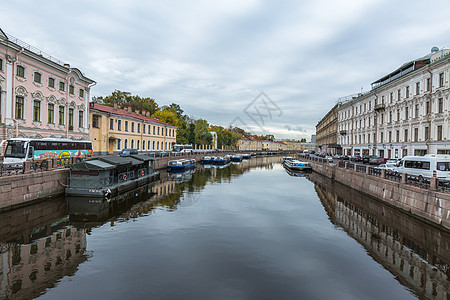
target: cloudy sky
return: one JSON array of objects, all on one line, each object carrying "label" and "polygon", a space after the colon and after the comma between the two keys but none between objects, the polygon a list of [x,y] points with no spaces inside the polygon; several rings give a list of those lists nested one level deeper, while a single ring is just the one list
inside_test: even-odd
[{"label": "cloudy sky", "polygon": [[273,134],[278,138],[309,138],[315,131],[315,125],[340,97],[370,90],[370,83],[389,73],[407,61],[428,54],[433,46],[441,47],[450,44],[450,0],[436,0],[431,2],[412,0],[319,0],[309,1],[282,0],[274,1],[240,0],[139,1],[135,0],[19,1],[2,1],[2,30],[79,69],[88,77],[98,82],[90,96],[106,96],[116,89],[145,97],[152,97],[161,105],[179,103],[187,114],[196,118],[205,118],[211,123],[224,126],[232,124],[259,134]]}]

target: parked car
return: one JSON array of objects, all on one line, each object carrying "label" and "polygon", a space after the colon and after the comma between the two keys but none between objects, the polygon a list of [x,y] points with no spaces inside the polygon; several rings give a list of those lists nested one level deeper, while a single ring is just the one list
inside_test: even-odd
[{"label": "parked car", "polygon": [[119,154],[119,156],[124,157],[130,156],[131,155],[138,154],[138,150],[136,149],[131,149],[125,148],[127,149],[122,149],[122,150]]},{"label": "parked car", "polygon": [[360,162],[362,161],[362,157],[359,155],[355,155],[351,157],[350,160],[356,162]]},{"label": "parked car", "polygon": [[368,164],[369,163],[371,158],[373,157],[369,155],[365,155],[362,157],[362,161],[364,164]]},{"label": "parked car", "polygon": [[400,159],[395,159],[397,158],[391,159],[393,158],[389,159],[386,161],[386,163],[395,164],[397,165],[400,161]]},{"label": "parked car", "polygon": [[380,157],[376,156],[371,156],[373,157],[369,160],[369,164],[373,165],[377,165],[386,163],[387,159],[385,158]]},{"label": "parked car", "polygon": [[342,160],[348,160],[351,158],[347,155],[342,155]]},{"label": "parked car", "polygon": [[374,168],[380,169],[384,169],[390,171],[395,171],[396,169],[396,164],[388,163],[384,164],[381,164]]},{"label": "parked car", "polygon": [[326,156],[325,159],[329,162],[333,162],[333,157],[329,156]]}]

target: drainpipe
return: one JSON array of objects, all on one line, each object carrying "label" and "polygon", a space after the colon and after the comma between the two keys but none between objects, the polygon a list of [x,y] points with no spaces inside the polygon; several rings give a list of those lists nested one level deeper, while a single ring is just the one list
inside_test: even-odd
[{"label": "drainpipe", "polygon": [[430,83],[429,92],[427,96],[429,103],[428,113],[426,115],[428,126],[426,143],[427,149],[427,154],[430,154],[430,145],[429,145],[431,133],[431,116],[432,98],[433,78],[433,74],[430,70],[430,66],[429,64],[426,70],[430,75]]},{"label": "drainpipe", "polygon": [[[12,71],[13,72],[12,77],[12,90],[11,92],[13,96],[12,98],[14,99],[15,98],[14,95],[15,95],[14,90],[14,85],[15,69],[18,59],[19,55],[21,55],[25,49],[22,46],[21,49],[15,56],[15,60],[13,64]],[[19,131],[18,126],[18,122],[15,117],[15,113],[13,113],[12,114],[12,118],[14,123],[15,131],[15,137],[18,137],[18,133]],[[15,105],[12,105],[13,111],[15,112]],[[26,104],[26,99],[24,102],[24,107]],[[13,102],[14,104],[14,101]]]}]

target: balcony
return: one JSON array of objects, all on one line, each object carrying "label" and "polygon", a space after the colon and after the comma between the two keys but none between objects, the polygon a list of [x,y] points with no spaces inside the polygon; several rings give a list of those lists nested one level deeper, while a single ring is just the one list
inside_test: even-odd
[{"label": "balcony", "polygon": [[346,135],[347,134],[347,130],[341,130],[340,133],[340,135]]},{"label": "balcony", "polygon": [[385,104],[377,104],[376,106],[375,104],[374,110],[377,111],[384,111],[385,109]]}]

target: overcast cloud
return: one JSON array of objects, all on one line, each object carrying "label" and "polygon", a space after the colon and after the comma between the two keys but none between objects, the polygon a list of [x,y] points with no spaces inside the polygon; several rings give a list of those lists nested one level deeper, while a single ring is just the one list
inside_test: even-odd
[{"label": "overcast cloud", "polygon": [[[315,125],[335,103],[338,98],[370,89],[370,83],[390,72],[409,60],[428,54],[433,46],[442,47],[450,43],[449,1],[439,0],[428,3],[423,1],[346,0],[282,1],[233,0],[215,1],[198,0],[182,1],[96,1],[88,0],[66,1],[57,0],[36,2],[37,1],[2,1],[2,20],[0,27],[6,32],[79,69],[87,76],[97,82],[90,96],[106,96],[116,89],[155,99],[161,105],[177,103],[191,116],[207,119],[210,123],[226,126],[232,123],[260,134],[273,134],[278,138],[309,138],[315,131]],[[262,128],[244,110],[263,92],[281,110],[266,118]],[[268,116],[267,107],[255,101],[256,109]]]}]

